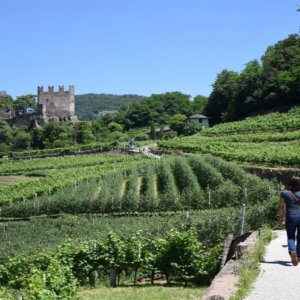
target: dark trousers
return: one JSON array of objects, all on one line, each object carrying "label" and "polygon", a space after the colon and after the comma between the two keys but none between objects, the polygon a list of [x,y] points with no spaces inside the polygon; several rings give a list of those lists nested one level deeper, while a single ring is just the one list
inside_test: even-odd
[{"label": "dark trousers", "polygon": [[290,219],[286,220],[286,228],[288,243],[288,248],[289,254],[294,251],[298,252],[297,253],[298,258],[300,258],[300,218],[296,218],[294,219]]}]

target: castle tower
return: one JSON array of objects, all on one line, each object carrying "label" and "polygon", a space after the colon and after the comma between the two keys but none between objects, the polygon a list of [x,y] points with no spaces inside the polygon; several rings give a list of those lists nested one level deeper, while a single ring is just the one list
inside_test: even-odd
[{"label": "castle tower", "polygon": [[69,91],[65,91],[63,86],[59,86],[58,91],[55,92],[53,86],[48,86],[48,91],[44,91],[44,86],[38,86],[37,90],[38,96],[38,102],[39,112],[43,117],[47,119],[51,118],[56,117],[62,120],[72,119],[72,117],[75,117],[75,96],[74,85],[69,85]]}]

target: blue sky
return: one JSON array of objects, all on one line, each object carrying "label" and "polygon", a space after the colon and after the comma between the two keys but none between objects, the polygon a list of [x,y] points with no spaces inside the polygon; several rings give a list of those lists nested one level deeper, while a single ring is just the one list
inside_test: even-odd
[{"label": "blue sky", "polygon": [[295,12],[300,0],[127,0],[0,0],[0,90],[5,91],[14,97],[27,94],[36,94],[37,85],[54,85],[56,91],[59,85],[75,85],[75,94],[94,93],[135,94],[148,96],[155,93],[178,91],[192,96],[201,95],[208,96],[218,73],[225,69],[240,72],[246,63],[254,59],[260,59],[268,46],[288,37],[289,34],[298,33],[300,22],[300,12]]}]

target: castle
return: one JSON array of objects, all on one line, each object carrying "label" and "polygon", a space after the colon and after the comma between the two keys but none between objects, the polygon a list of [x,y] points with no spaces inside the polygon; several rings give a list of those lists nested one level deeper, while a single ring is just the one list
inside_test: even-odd
[{"label": "castle", "polygon": [[74,86],[70,84],[69,88],[69,92],[64,90],[64,86],[60,86],[56,93],[53,86],[48,86],[48,91],[44,91],[44,86],[38,86],[37,91],[37,112],[31,112],[19,114],[16,114],[14,110],[8,107],[0,108],[0,118],[4,118],[12,127],[17,127],[24,126],[29,127],[33,126],[38,127],[42,126],[50,121],[61,122],[67,122],[74,123],[78,122],[77,116],[75,114],[75,97]]},{"label": "castle", "polygon": [[48,91],[44,91],[44,86],[38,86],[37,92],[38,100],[38,113],[44,120],[46,122],[50,120],[55,120],[63,122],[66,121],[77,121],[77,117],[75,115],[75,97],[74,86],[70,84],[69,88],[69,92],[64,90],[64,86],[60,86],[56,93],[53,86],[48,86]]}]

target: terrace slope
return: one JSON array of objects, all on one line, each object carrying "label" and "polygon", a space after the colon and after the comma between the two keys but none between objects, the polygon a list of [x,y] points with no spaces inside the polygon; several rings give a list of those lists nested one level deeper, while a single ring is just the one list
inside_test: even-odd
[{"label": "terrace slope", "polygon": [[293,108],[287,113],[274,113],[267,115],[248,118],[242,121],[230,122],[217,125],[211,128],[205,129],[200,133],[189,137],[179,137],[165,141],[160,141],[160,149],[166,149],[178,151],[198,153],[207,153],[230,160],[257,165],[300,167],[300,155],[299,151],[300,141],[300,108]]}]

